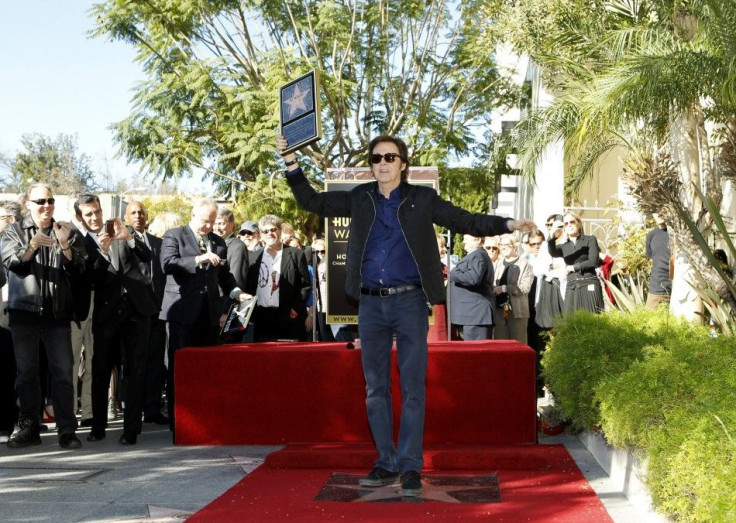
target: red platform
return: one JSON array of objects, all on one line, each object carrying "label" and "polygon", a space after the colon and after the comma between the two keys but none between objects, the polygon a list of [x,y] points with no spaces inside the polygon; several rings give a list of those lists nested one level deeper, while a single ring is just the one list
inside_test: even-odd
[{"label": "red platform", "polygon": [[[370,442],[371,438],[365,414],[365,391],[359,350],[346,348],[346,343],[259,343],[183,349],[176,354],[176,443],[188,445],[264,445],[303,442]],[[514,341],[484,341],[480,342],[437,342],[429,344],[425,444],[523,444],[536,442],[535,354],[530,348]],[[392,390],[397,431],[401,402],[395,349]]]}]

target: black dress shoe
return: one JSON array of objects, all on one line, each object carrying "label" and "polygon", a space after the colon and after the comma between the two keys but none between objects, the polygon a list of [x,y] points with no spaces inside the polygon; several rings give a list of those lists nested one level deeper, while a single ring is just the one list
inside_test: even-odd
[{"label": "black dress shoe", "polygon": [[105,432],[103,431],[97,431],[93,430],[87,435],[86,440],[89,442],[102,441],[105,437]]},{"label": "black dress shoe", "polygon": [[89,418],[81,420],[79,425],[82,427],[91,427],[93,423],[93,422],[92,418]]},{"label": "black dress shoe", "polygon": [[159,425],[169,425],[170,423],[169,418],[158,412],[157,414],[149,416],[144,416],[144,423],[153,423]]},{"label": "black dress shoe", "polygon": [[137,442],[137,434],[124,433],[120,438],[118,442],[122,445],[135,445]]}]

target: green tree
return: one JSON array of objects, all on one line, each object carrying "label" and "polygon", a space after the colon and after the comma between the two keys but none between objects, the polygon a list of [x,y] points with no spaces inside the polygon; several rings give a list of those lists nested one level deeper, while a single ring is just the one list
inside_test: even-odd
[{"label": "green tree", "polygon": [[315,180],[328,167],[367,165],[365,155],[369,140],[379,132],[404,136],[418,165],[444,165],[455,157],[473,154],[489,125],[491,111],[500,105],[513,102],[517,92],[499,74],[484,36],[495,19],[477,17],[480,1],[382,2],[336,0],[300,2],[277,0],[228,1],[158,0],[127,2],[108,0],[95,5],[91,12],[98,22],[94,35],[128,42],[135,47],[148,78],[136,89],[131,116],[115,125],[116,138],[128,160],[140,160],[145,168],[165,178],[198,174],[215,179],[226,195],[232,189],[228,179],[247,183],[245,198],[255,206],[263,199],[262,184],[254,181],[281,170],[272,150],[278,129],[278,87],[309,70],[316,70],[321,84],[321,103],[324,135],[321,141],[301,150]]},{"label": "green tree", "polygon": [[55,193],[75,194],[96,189],[96,185],[93,172],[89,164],[90,160],[86,154],[79,152],[76,136],[61,134],[54,138],[36,133],[23,135],[21,139],[21,145],[23,149],[11,158],[5,158],[3,162],[8,171],[8,175],[4,183],[6,191],[23,192],[30,183],[44,183],[49,185]]},{"label": "green tree", "polygon": [[[508,17],[529,22],[529,26],[519,30],[517,41],[545,71],[545,79],[557,98],[553,106],[531,113],[519,127],[520,155],[528,173],[550,143],[562,138],[570,170],[567,185],[569,194],[574,194],[602,154],[622,145],[631,155],[626,174],[642,212],[660,212],[674,228],[677,251],[684,255],[679,258],[674,288],[689,289],[688,280],[715,286],[720,278],[681,217],[693,216],[701,234],[709,234],[713,220],[699,192],[719,205],[722,200],[721,178],[733,177],[734,165],[728,165],[726,156],[720,154],[724,143],[733,143],[736,73],[733,58],[736,47],[736,4],[735,0],[649,1],[608,0],[588,1],[534,0],[513,5]],[[692,317],[698,304],[694,299],[694,308],[682,314]]]}]

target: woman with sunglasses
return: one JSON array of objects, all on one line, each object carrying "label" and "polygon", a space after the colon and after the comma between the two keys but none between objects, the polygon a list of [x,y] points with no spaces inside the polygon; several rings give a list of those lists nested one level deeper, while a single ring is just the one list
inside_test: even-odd
[{"label": "woman with sunglasses", "polygon": [[[346,259],[346,294],[359,302],[358,324],[362,346],[361,354],[366,387],[366,409],[378,456],[374,469],[358,482],[365,487],[377,487],[401,483],[401,495],[418,497],[422,491],[421,479],[427,362],[428,305],[445,302],[445,291],[434,226],[436,224],[458,233],[481,237],[534,228],[533,222],[467,212],[444,200],[432,188],[408,183],[409,159],[408,147],[403,140],[384,134],[370,141],[366,158],[375,181],[360,184],[348,191],[317,192],[304,175],[293,152],[284,153],[289,147],[283,135],[277,138],[277,153],[282,154],[286,167],[286,179],[300,207],[324,217],[351,217]],[[390,391],[391,352],[395,334],[403,395],[398,446],[393,443],[392,401]]]},{"label": "woman with sunglasses", "polygon": [[563,314],[582,309],[597,313],[604,309],[601,284],[595,272],[599,262],[599,253],[598,240],[594,235],[584,235],[581,218],[573,213],[565,213],[561,228],[556,226],[548,241],[548,249],[551,256],[563,258],[567,275],[567,280],[563,308]]},{"label": "woman with sunglasses", "polygon": [[49,187],[43,184],[32,184],[22,198],[29,215],[21,222],[12,223],[5,231],[2,241],[2,261],[8,271],[9,291],[8,311],[17,367],[16,390],[20,406],[19,429],[10,437],[7,447],[20,448],[41,444],[40,434],[41,386],[39,379],[39,349],[43,345],[49,365],[50,388],[60,446],[65,449],[81,448],[81,443],[76,436],[77,421],[75,415],[73,385],[73,358],[70,322],[75,311],[70,279],[80,277],[84,272],[86,255],[79,232],[68,224],[54,221],[55,200]]}]

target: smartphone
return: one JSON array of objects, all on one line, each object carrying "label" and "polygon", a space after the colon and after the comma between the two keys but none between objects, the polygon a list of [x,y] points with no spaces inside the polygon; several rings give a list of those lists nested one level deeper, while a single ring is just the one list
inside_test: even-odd
[{"label": "smartphone", "polygon": [[105,231],[110,237],[114,237],[115,233],[115,224],[114,220],[107,220],[105,223]]}]

